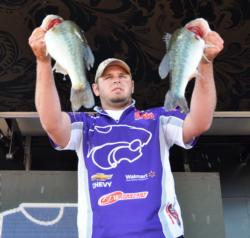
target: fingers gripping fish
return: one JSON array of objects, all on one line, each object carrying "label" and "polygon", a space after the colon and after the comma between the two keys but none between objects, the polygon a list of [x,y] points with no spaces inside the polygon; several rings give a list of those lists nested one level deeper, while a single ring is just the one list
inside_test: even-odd
[{"label": "fingers gripping fish", "polygon": [[164,107],[168,110],[175,109],[178,105],[182,111],[187,112],[189,111],[188,105],[185,96],[185,90],[188,83],[191,78],[197,75],[197,68],[202,57],[205,47],[213,47],[211,46],[206,46],[203,37],[211,30],[206,20],[199,18],[188,23],[183,27],[175,31],[172,36],[166,32],[164,39],[166,44],[167,52],[163,58],[159,66],[159,74],[162,79],[167,77],[168,73],[171,72],[170,83],[170,88],[165,97]]},{"label": "fingers gripping fish", "polygon": [[94,106],[94,97],[89,83],[86,76],[86,67],[89,71],[94,63],[94,56],[82,31],[74,22],[68,20],[64,20],[60,16],[54,15],[47,15],[44,19],[41,26],[46,30],[45,39],[47,50],[49,54],[56,62],[53,68],[56,72],[61,73],[65,75],[68,74],[70,78],[72,87],[71,88],[71,92],[70,99],[73,112],[76,111],[82,106],[86,108],[90,108]]}]

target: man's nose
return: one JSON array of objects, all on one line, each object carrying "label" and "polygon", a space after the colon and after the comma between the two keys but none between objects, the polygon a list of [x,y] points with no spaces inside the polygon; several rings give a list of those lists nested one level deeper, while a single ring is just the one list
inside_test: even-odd
[{"label": "man's nose", "polygon": [[120,78],[118,77],[114,77],[113,83],[120,83]]}]

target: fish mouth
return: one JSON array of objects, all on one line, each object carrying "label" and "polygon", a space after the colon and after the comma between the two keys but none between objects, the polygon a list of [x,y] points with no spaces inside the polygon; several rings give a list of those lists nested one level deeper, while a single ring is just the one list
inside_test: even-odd
[{"label": "fish mouth", "polygon": [[62,21],[62,20],[58,18],[51,20],[48,25],[47,29],[49,30],[55,26],[63,22]]},{"label": "fish mouth", "polygon": [[203,38],[204,35],[203,32],[200,27],[194,26],[187,26],[187,29],[192,32],[199,38]]}]

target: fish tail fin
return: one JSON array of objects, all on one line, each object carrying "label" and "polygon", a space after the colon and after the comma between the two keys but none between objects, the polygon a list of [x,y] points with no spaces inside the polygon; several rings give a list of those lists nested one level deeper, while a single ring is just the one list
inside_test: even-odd
[{"label": "fish tail fin", "polygon": [[91,108],[94,106],[95,102],[93,94],[90,86],[88,82],[87,83],[85,87],[86,88],[82,88],[76,89],[72,87],[71,90],[70,100],[71,102],[72,110],[75,111],[79,110],[81,106],[84,106],[86,108]]},{"label": "fish tail fin", "polygon": [[187,113],[189,110],[187,102],[185,98],[186,97],[179,97],[175,95],[170,91],[168,91],[165,97],[165,99],[164,106],[167,111],[172,110],[178,107],[179,106],[184,113]]}]

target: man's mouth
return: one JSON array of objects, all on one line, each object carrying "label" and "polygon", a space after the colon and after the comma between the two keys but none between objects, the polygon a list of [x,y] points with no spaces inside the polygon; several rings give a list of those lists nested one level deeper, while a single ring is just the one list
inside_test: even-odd
[{"label": "man's mouth", "polygon": [[114,89],[113,87],[112,92],[118,91],[122,91],[122,89],[117,87],[115,88]]}]

